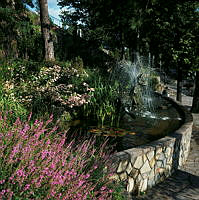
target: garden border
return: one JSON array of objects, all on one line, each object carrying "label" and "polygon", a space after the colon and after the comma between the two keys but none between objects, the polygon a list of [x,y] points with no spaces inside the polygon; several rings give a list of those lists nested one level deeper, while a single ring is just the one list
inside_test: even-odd
[{"label": "garden border", "polygon": [[115,172],[112,178],[118,180],[118,179],[126,184],[126,188],[128,193],[139,194],[145,191],[158,183],[163,181],[175,171],[185,164],[187,158],[189,153],[190,147],[191,136],[193,123],[193,118],[190,112],[183,106],[178,102],[168,97],[163,97],[166,99],[177,109],[181,116],[183,120],[183,122],[179,129],[165,137],[145,145],[142,145],[138,147],[129,149],[116,153],[113,157],[113,165]]}]

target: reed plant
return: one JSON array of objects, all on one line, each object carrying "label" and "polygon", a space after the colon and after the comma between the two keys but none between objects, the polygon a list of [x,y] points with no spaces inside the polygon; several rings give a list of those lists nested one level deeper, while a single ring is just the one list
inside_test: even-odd
[{"label": "reed plant", "polygon": [[121,114],[117,108],[116,103],[116,99],[119,97],[118,88],[116,84],[111,84],[107,81],[103,80],[99,77],[99,79],[95,81],[94,86],[94,92],[93,90],[91,94],[90,92],[90,99],[89,103],[84,105],[84,109],[82,113],[85,115],[83,116],[91,119],[97,121],[98,126],[102,127],[105,125],[114,126],[118,126],[119,124],[120,118],[120,114]]}]

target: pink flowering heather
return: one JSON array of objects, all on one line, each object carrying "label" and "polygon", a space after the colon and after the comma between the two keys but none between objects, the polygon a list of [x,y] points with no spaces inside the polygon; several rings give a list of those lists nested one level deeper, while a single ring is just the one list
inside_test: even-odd
[{"label": "pink flowering heather", "polygon": [[[37,119],[32,125],[29,118],[27,122],[23,122],[18,119],[10,126],[5,129],[0,126],[0,199],[35,199],[80,200],[88,199],[97,200],[99,199],[104,200],[112,199],[112,191],[109,186],[110,179],[108,179],[109,173],[103,172],[106,165],[108,165],[108,155],[104,153],[103,147],[97,150],[94,146],[94,141],[92,137],[90,140],[85,140],[80,144],[75,144],[75,141],[67,142],[67,138],[65,134],[57,133],[55,128],[49,130],[48,125],[52,120],[52,116],[47,122],[38,121]],[[0,115],[0,125],[6,126],[7,121],[6,116]]]}]

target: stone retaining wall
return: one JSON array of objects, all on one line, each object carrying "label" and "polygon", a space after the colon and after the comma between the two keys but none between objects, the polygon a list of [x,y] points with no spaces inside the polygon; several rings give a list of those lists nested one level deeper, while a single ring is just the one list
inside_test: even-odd
[{"label": "stone retaining wall", "polygon": [[128,193],[138,194],[145,191],[158,183],[162,181],[177,169],[181,167],[185,162],[188,156],[190,148],[190,144],[192,129],[193,122],[192,115],[181,105],[175,101],[169,98],[167,98],[177,109],[184,120],[183,124],[179,129],[174,132],[163,138],[145,145],[135,148],[133,148],[119,152],[113,157],[113,162],[116,172],[113,178],[126,182]]}]

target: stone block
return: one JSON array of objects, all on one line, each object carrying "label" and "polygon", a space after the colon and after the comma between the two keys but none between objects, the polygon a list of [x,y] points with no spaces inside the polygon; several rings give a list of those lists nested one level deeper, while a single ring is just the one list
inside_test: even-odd
[{"label": "stone block", "polygon": [[128,167],[127,165],[126,171],[128,175],[130,174],[133,168],[130,162],[129,161]]},{"label": "stone block", "polygon": [[142,184],[140,192],[143,192],[147,190],[147,183],[148,183],[147,179],[144,179],[142,182]]},{"label": "stone block", "polygon": [[154,179],[149,179],[148,182],[148,188],[152,188],[155,184],[155,183]]},{"label": "stone block", "polygon": [[169,147],[167,147],[165,151],[165,156],[168,157],[171,155],[171,148]]},{"label": "stone block", "polygon": [[139,169],[143,166],[143,161],[142,156],[141,156],[137,157],[137,158],[133,166],[134,168]]},{"label": "stone block", "polygon": [[126,160],[124,161],[120,161],[119,165],[117,169],[117,173],[120,173],[126,171],[127,165],[128,165],[128,161]]},{"label": "stone block", "polygon": [[167,160],[167,164],[171,165],[173,161],[173,157],[171,155]]},{"label": "stone block", "polygon": [[155,154],[154,151],[151,151],[147,153],[147,157],[150,162],[154,157]]},{"label": "stone block", "polygon": [[159,183],[160,181],[160,174],[158,174],[160,173],[156,174],[154,178],[155,182],[155,183]]},{"label": "stone block", "polygon": [[163,167],[165,167],[167,162],[166,158],[162,161],[163,163]]},{"label": "stone block", "polygon": [[119,175],[118,174],[114,174],[109,178],[112,180],[119,181],[120,179],[119,180]]},{"label": "stone block", "polygon": [[151,161],[150,159],[150,163],[149,163],[151,168],[154,168],[156,160],[155,159],[154,157]]},{"label": "stone block", "polygon": [[143,174],[142,175],[143,179],[147,179],[149,177],[150,173],[152,170]]},{"label": "stone block", "polygon": [[129,176],[135,179],[138,175],[139,174],[139,170],[137,169],[135,169],[133,168],[130,173]]},{"label": "stone block", "polygon": [[154,174],[155,176],[154,171],[155,170],[151,170],[150,175],[149,173],[149,178],[150,180],[154,179]]},{"label": "stone block", "polygon": [[163,161],[158,160],[156,163],[156,167],[159,168],[164,166]]},{"label": "stone block", "polygon": [[133,178],[131,177],[129,177],[128,180],[127,190],[129,193],[133,192],[134,186],[135,186],[135,182]]},{"label": "stone block", "polygon": [[124,173],[118,174],[121,181],[126,180],[127,180],[127,175],[125,171]]},{"label": "stone block", "polygon": [[139,174],[136,179],[136,183],[137,182],[143,181],[143,178],[141,174]]},{"label": "stone block", "polygon": [[159,160],[164,160],[165,158],[165,157],[164,153],[160,153],[158,159]]},{"label": "stone block", "polygon": [[157,147],[156,150],[156,155],[162,153],[162,148],[161,147]]},{"label": "stone block", "polygon": [[158,172],[160,175],[164,173],[163,172],[166,170],[163,168],[158,168]]},{"label": "stone block", "polygon": [[145,163],[147,159],[146,155],[143,155],[143,162]]},{"label": "stone block", "polygon": [[148,159],[144,164],[140,170],[140,173],[143,174],[150,171],[151,170]]}]

